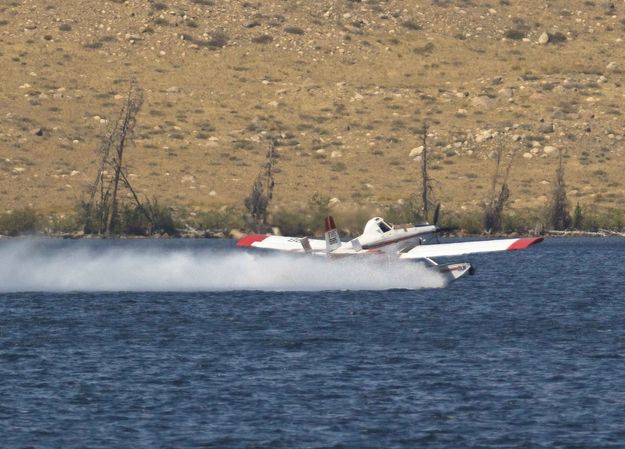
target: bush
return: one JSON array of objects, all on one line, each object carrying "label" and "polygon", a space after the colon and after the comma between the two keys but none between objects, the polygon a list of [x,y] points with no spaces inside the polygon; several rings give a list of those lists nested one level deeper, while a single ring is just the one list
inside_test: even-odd
[{"label": "bush", "polygon": [[261,44],[267,44],[272,42],[274,38],[268,35],[264,34],[253,38],[250,40],[254,43]]},{"label": "bush", "polygon": [[0,233],[11,236],[15,236],[35,233],[39,229],[40,223],[40,219],[36,212],[31,208],[27,207],[25,208],[17,209],[11,213],[0,216]]},{"label": "bush", "polygon": [[241,209],[232,207],[225,207],[218,210],[213,210],[200,213],[196,218],[192,224],[196,227],[203,230],[228,232],[233,229],[246,229],[245,213]]},{"label": "bush", "polygon": [[385,217],[388,222],[395,224],[414,224],[423,222],[424,220],[421,214],[420,202],[415,196],[406,201],[402,204],[393,205],[387,208],[385,212]]},{"label": "bush", "polygon": [[401,23],[402,28],[403,27],[410,30],[417,31],[421,30],[422,28],[416,21],[412,20],[407,20]]},{"label": "bush", "polygon": [[549,33],[549,43],[558,44],[563,43],[567,41],[567,36],[560,32],[555,32],[553,33]]},{"label": "bush", "polygon": [[150,233],[166,233],[170,235],[177,235],[177,226],[172,214],[171,208],[165,205],[159,203],[157,199],[153,199],[152,201],[148,201],[144,206],[148,214],[151,218],[150,227],[149,229]]},{"label": "bush", "polygon": [[206,42],[207,45],[212,47],[221,48],[226,46],[228,42],[228,37],[225,33],[219,32],[215,32],[211,34],[211,38]]},{"label": "bush", "polygon": [[272,213],[272,221],[273,225],[278,227],[283,235],[294,236],[302,236],[309,235],[314,232],[311,218],[305,214],[299,211],[289,211],[283,210]]},{"label": "bush", "polygon": [[507,39],[516,40],[521,40],[525,38],[527,33],[523,30],[519,29],[511,29],[506,31],[505,31],[504,35]]},{"label": "bush", "polygon": [[52,217],[48,225],[47,231],[57,234],[64,234],[71,233],[83,230],[82,220],[78,214],[74,213],[69,215],[56,215]]},{"label": "bush", "polygon": [[290,26],[292,27],[285,27],[284,30],[287,33],[297,35],[303,35],[306,33],[305,32],[302,28],[296,27]]},{"label": "bush", "polygon": [[146,236],[165,233],[171,235],[177,235],[176,225],[169,207],[159,204],[155,198],[154,200],[145,202],[143,210],[139,206],[121,205],[119,213],[119,220],[115,228],[115,233],[130,235]]}]

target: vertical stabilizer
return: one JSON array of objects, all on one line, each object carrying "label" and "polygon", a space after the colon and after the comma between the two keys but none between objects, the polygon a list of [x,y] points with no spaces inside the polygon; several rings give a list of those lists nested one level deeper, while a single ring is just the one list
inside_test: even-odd
[{"label": "vertical stabilizer", "polygon": [[325,220],[325,230],[326,252],[328,253],[332,252],[341,247],[341,243],[337,229],[334,220],[332,216],[328,216]]}]

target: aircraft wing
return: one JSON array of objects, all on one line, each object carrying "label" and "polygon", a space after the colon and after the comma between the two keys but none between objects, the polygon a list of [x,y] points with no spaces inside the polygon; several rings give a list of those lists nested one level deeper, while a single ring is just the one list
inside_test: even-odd
[{"label": "aircraft wing", "polygon": [[[301,238],[260,234],[249,234],[237,241],[237,246],[242,247],[250,247],[283,251],[305,253]],[[311,249],[313,253],[325,253],[325,240],[315,239],[308,239]]]},{"label": "aircraft wing", "polygon": [[512,251],[525,249],[542,241],[542,237],[534,238],[499,239],[443,244],[429,244],[416,246],[407,252],[399,255],[400,259],[416,259],[440,257],[455,256],[469,254],[502,251]]}]

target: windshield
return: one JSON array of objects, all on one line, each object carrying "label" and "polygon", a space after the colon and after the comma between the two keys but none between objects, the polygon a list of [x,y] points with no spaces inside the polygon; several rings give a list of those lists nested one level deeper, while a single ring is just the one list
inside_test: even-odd
[{"label": "windshield", "polygon": [[391,228],[389,225],[382,221],[381,220],[378,224],[378,225],[384,234],[385,233],[391,230]]}]

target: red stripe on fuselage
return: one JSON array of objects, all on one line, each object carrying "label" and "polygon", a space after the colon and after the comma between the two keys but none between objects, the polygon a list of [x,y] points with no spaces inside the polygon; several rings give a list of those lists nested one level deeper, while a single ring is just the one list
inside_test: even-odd
[{"label": "red stripe on fuselage", "polygon": [[261,234],[248,234],[237,242],[236,246],[243,246],[247,247],[251,246],[255,242],[259,242],[265,240],[268,236],[269,235]]},{"label": "red stripe on fuselage", "polygon": [[515,242],[506,249],[510,251],[518,250],[522,250],[527,248],[535,244],[542,242],[544,239],[541,237],[538,237],[534,238],[522,238]]},{"label": "red stripe on fuselage", "polygon": [[378,248],[392,244],[417,237],[423,234],[412,234],[412,235],[391,240],[374,244],[368,245],[362,245],[363,250],[364,249],[371,249]]}]

